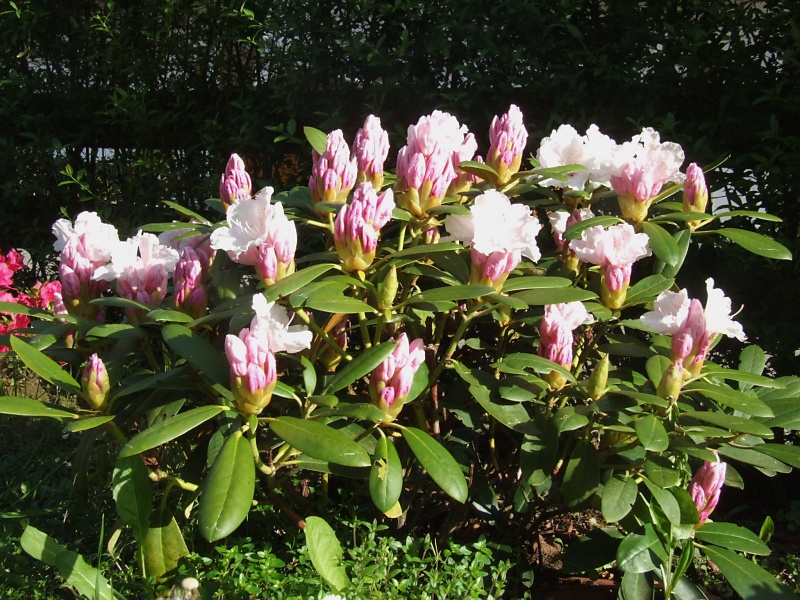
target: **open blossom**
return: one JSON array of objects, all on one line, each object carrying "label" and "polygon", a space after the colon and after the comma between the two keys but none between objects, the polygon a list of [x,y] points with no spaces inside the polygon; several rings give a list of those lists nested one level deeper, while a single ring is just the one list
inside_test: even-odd
[{"label": "open blossom", "polygon": [[508,112],[499,117],[495,116],[491,124],[489,134],[490,146],[486,161],[486,164],[494,169],[500,177],[498,183],[502,185],[508,182],[513,175],[519,171],[524,150],[527,143],[528,134],[525,127],[522,113],[518,107],[512,104]]},{"label": "open blossom", "polygon": [[235,152],[229,159],[224,173],[221,178],[219,191],[222,204],[225,211],[234,203],[239,200],[250,198],[252,191],[252,184],[251,179],[245,168],[244,162]]},{"label": "open blossom", "polygon": [[88,303],[99,296],[108,288],[108,281],[99,279],[96,275],[99,270],[104,269],[114,250],[120,242],[116,228],[109,224],[103,223],[95,212],[81,212],[73,223],[66,219],[60,219],[53,224],[52,231],[56,238],[53,246],[56,251],[61,253],[59,269],[59,279],[62,285],[62,297],[67,310],[72,314],[96,319],[101,309]]},{"label": "open blossom", "polygon": [[633,263],[651,254],[648,235],[641,233],[636,233],[634,227],[627,223],[621,223],[605,229],[601,226],[590,227],[583,231],[580,239],[572,240],[569,245],[579,260],[600,266],[602,275],[601,290],[601,298],[606,306],[615,310],[621,307],[624,302],[630,280]]},{"label": "open blossom", "polygon": [[409,126],[406,145],[398,152],[397,167],[397,181],[394,188],[397,194],[398,205],[417,217],[426,217],[430,209],[440,205],[451,184],[458,176],[454,167],[461,161],[471,159],[478,147],[473,136],[468,135],[467,127],[459,124],[455,117],[447,113],[436,110],[431,115],[421,117],[416,124]]},{"label": "open blossom", "polygon": [[720,461],[717,451],[712,451],[717,459],[713,462],[707,460],[694,475],[688,486],[688,491],[697,508],[699,515],[698,523],[696,527],[700,527],[708,518],[717,505],[725,479],[727,467],[726,463]]},{"label": "open blossom", "polygon": [[350,205],[344,205],[340,210],[335,220],[334,235],[335,246],[344,267],[347,271],[363,273],[374,260],[380,229],[390,220],[392,211],[395,205],[392,189],[387,189],[379,196],[370,183],[362,183],[356,188]]},{"label": "open blossom", "polygon": [[396,341],[397,345],[389,356],[379,365],[374,369],[370,377],[369,391],[372,402],[385,413],[387,421],[394,420],[402,409],[404,403],[411,389],[414,374],[425,359],[424,341],[419,338],[409,343],[406,333],[401,333]]},{"label": "open blossom", "polygon": [[517,266],[523,256],[535,262],[542,258],[536,242],[536,237],[541,227],[538,221],[528,206],[521,204],[512,204],[509,198],[500,192],[489,190],[476,198],[469,215],[449,215],[445,222],[445,229],[456,239],[471,247],[472,265],[471,283],[480,283],[492,286],[499,290],[510,272]]},{"label": "open blossom", "polygon": [[[139,231],[135,236],[117,244],[111,255],[111,262],[95,272],[94,279],[102,281],[116,281],[116,290],[119,296],[154,306],[160,306],[166,295],[169,276],[173,271],[179,256],[176,250],[160,243],[155,235]],[[140,315],[133,309],[125,309],[131,320],[139,320]]]},{"label": "open blossom", "polygon": [[312,201],[316,203],[321,201],[343,203],[356,182],[358,170],[358,166],[356,156],[351,156],[349,147],[345,140],[341,130],[336,130],[328,134],[326,149],[322,155],[312,150],[313,165],[309,185],[312,195]]},{"label": "open blossom", "polygon": [[270,401],[277,379],[275,352],[283,351],[293,353],[301,351],[310,347],[312,335],[303,325],[291,326],[288,314],[284,308],[273,303],[268,303],[263,294],[255,294],[252,305],[255,314],[249,327],[243,328],[238,335],[228,334],[225,340],[225,352],[230,367],[231,387],[239,411],[247,415],[258,415]]},{"label": "open blossom", "polygon": [[0,253],[0,287],[12,287],[14,274],[17,270],[24,268],[24,263],[22,254],[15,249],[12,249],[4,256]]},{"label": "open blossom", "polygon": [[670,181],[682,183],[684,176],[679,170],[684,161],[684,153],[680,145],[672,142],[660,142],[660,134],[651,128],[644,128],[641,133],[635,136],[629,141],[617,147],[614,153],[614,169],[610,179],[611,186],[617,195],[623,217],[630,222],[638,223],[645,219],[653,198],[659,194],[664,184]]},{"label": "open blossom", "polygon": [[565,250],[570,251],[569,246],[567,241],[562,238],[567,229],[579,222],[587,220],[595,216],[589,207],[570,211],[553,211],[549,213],[548,217],[551,227],[556,248],[560,251]]},{"label": "open blossom", "polygon": [[613,154],[617,144],[613,139],[601,133],[596,125],[592,124],[583,137],[572,126],[564,124],[542,140],[536,158],[542,168],[549,168],[577,164],[586,168],[564,174],[565,181],[554,179],[541,180],[541,185],[555,187],[565,187],[577,190],[600,185],[608,185],[613,163]]},{"label": "open blossom", "polygon": [[233,262],[254,266],[267,286],[294,272],[294,259],[297,243],[297,234],[295,224],[286,217],[281,202],[270,204],[273,188],[265,187],[251,200],[241,201],[233,204],[226,216],[228,227],[220,227],[211,234],[211,247],[216,250],[225,250]]},{"label": "open blossom", "polygon": [[731,318],[731,300],[725,296],[722,290],[714,288],[714,280],[710,277],[706,282],[708,298],[704,309],[699,300],[689,298],[688,291],[684,289],[678,292],[666,291],[660,294],[654,302],[654,310],[646,313],[640,318],[644,325],[662,334],[672,336],[672,359],[679,362],[694,375],[699,373],[711,343],[716,335],[721,334],[744,341],[745,335],[742,326]]},{"label": "open blossom", "polygon": [[571,368],[573,355],[572,346],[573,339],[572,332],[577,328],[590,320],[590,316],[583,304],[579,302],[572,302],[568,303],[546,305],[544,316],[539,327],[540,337],[539,355],[566,368]]},{"label": "open blossom", "polygon": [[370,114],[366,119],[362,128],[358,130],[354,142],[353,147],[358,167],[357,182],[370,182],[375,189],[379,191],[383,183],[384,163],[388,155],[389,147],[388,133],[382,128],[380,118]]}]

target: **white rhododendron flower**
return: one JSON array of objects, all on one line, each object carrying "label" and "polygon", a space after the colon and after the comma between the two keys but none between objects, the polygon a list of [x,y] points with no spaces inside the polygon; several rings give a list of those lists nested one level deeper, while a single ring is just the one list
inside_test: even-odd
[{"label": "white rhododendron flower", "polygon": [[613,159],[616,143],[608,136],[601,133],[596,125],[592,125],[582,137],[572,126],[564,124],[542,140],[536,157],[541,166],[547,168],[576,164],[587,168],[565,174],[566,182],[555,179],[542,180],[541,185],[556,187],[566,187],[578,190],[584,189],[588,181],[592,187],[609,184],[609,178],[614,164]]},{"label": "white rhododendron flower", "polygon": [[97,213],[84,211],[77,216],[73,225],[68,219],[58,219],[52,227],[52,232],[56,238],[53,247],[55,251],[59,252],[63,251],[71,237],[82,237],[81,244],[87,259],[93,263],[108,261],[111,257],[111,252],[119,242],[119,236],[117,230],[113,225],[102,222]]},{"label": "white rhododendron flower", "polygon": [[135,236],[123,242],[118,242],[111,252],[111,260],[109,264],[100,268],[95,272],[94,279],[109,281],[134,278],[145,281],[153,269],[158,269],[166,274],[172,273],[179,258],[178,252],[170,246],[161,244],[158,238],[153,234],[139,231]]},{"label": "white rhododendron flower", "polygon": [[269,349],[273,352],[282,352],[295,353],[310,348],[313,335],[304,325],[290,325],[291,320],[286,309],[272,302],[267,302],[264,294],[256,294],[253,298],[252,308],[255,312],[254,319],[258,320],[259,326],[264,328],[267,332]]},{"label": "white rhododendron flower", "polygon": [[661,293],[654,302],[654,310],[646,313],[639,318],[644,325],[664,335],[670,335],[677,332],[683,325],[688,317],[691,300],[686,289],[677,292],[667,291]]},{"label": "white rhododendron flower", "polygon": [[704,313],[705,314],[707,330],[709,334],[723,334],[729,337],[733,337],[742,342],[747,340],[742,325],[731,318],[731,310],[732,304],[730,299],[726,297],[721,289],[714,288],[714,282],[713,278],[706,279],[707,295],[707,300]]}]

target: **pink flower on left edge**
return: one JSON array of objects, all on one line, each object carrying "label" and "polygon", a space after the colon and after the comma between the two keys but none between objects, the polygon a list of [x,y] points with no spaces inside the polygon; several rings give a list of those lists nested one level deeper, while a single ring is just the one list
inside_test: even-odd
[{"label": "pink flower on left edge", "polygon": [[706,521],[717,505],[725,479],[727,467],[726,463],[720,461],[718,453],[714,450],[713,452],[716,458],[715,462],[707,461],[697,470],[689,484],[688,491],[697,508],[699,516],[697,527],[699,527]]},{"label": "pink flower on left edge", "polygon": [[409,343],[406,333],[401,333],[396,341],[397,345],[389,356],[379,365],[373,371],[370,377],[369,390],[372,403],[384,412],[388,421],[394,420],[402,409],[411,389],[414,375],[424,361],[425,357],[424,343],[421,338],[416,339]]}]

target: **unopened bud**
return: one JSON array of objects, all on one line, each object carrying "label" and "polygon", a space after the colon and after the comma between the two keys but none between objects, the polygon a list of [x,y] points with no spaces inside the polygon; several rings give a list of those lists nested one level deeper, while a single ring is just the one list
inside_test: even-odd
[{"label": "unopened bud", "polygon": [[683,366],[680,361],[675,361],[669,366],[662,376],[657,389],[657,395],[673,404],[677,401],[684,381],[683,372]]},{"label": "unopened bud", "polygon": [[608,354],[604,354],[601,359],[592,371],[587,388],[587,393],[592,400],[596,401],[606,393],[610,362]]},{"label": "unopened bud", "polygon": [[106,407],[108,394],[110,389],[110,385],[108,373],[102,360],[96,354],[92,354],[83,372],[81,383],[83,395],[88,404],[95,410],[100,411]]},{"label": "unopened bud", "polygon": [[392,265],[383,282],[380,289],[379,305],[379,309],[383,311],[389,310],[393,305],[398,289],[398,280],[397,269],[395,265]]}]

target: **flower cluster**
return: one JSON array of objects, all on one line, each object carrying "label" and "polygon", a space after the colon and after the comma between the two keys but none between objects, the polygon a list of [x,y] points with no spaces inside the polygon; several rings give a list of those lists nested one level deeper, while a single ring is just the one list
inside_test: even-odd
[{"label": "flower cluster", "polygon": [[344,267],[348,272],[360,273],[363,278],[363,273],[374,260],[380,230],[389,222],[394,205],[394,197],[391,189],[387,189],[379,196],[370,182],[360,184],[356,189],[350,205],[344,205],[340,210],[335,220],[334,235],[335,247]]},{"label": "flower cluster", "polygon": [[720,461],[718,452],[714,450],[715,462],[706,461],[694,475],[689,483],[688,491],[698,511],[698,523],[696,527],[700,527],[705,522],[716,507],[718,503],[721,491],[724,484],[727,468],[726,463]]}]

